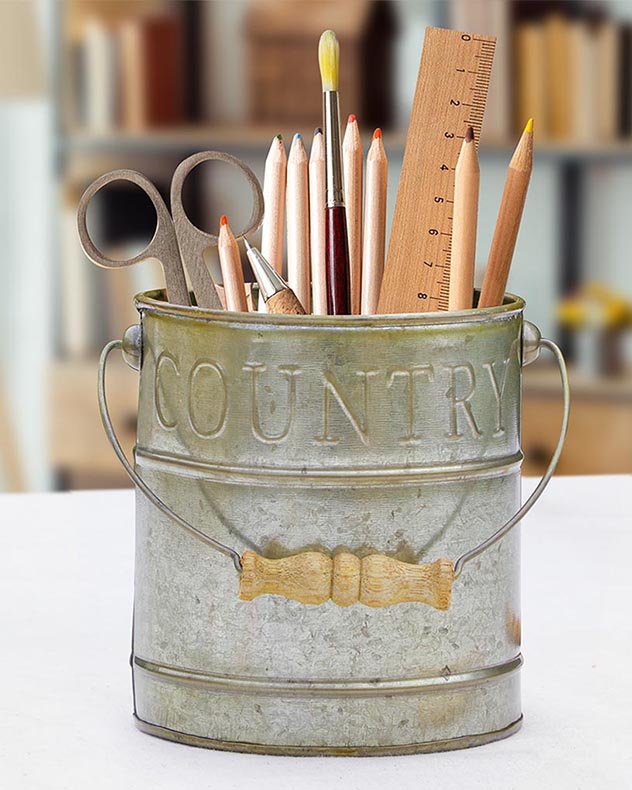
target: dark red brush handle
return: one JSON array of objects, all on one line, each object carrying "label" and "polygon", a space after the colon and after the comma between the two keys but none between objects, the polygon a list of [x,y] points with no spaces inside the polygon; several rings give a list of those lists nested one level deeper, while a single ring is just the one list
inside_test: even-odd
[{"label": "dark red brush handle", "polygon": [[348,241],[346,221],[346,211],[343,205],[334,207],[326,207],[326,226],[325,231],[327,290],[327,297],[328,315],[351,315],[350,290],[350,275]]}]

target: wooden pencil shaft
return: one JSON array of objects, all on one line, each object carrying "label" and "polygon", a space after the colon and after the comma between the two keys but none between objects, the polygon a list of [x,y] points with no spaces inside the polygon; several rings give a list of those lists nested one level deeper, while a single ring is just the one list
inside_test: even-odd
[{"label": "wooden pencil shaft", "polygon": [[325,166],[324,139],[322,133],[317,133],[314,137],[309,166],[309,194],[310,228],[311,269],[312,289],[312,313],[320,315],[327,314],[327,286],[325,256]]},{"label": "wooden pencil shaft", "polygon": [[304,146],[300,137],[295,135],[288,160],[286,197],[287,233],[288,283],[307,313],[311,311],[309,215],[308,162]]},{"label": "wooden pencil shaft", "polygon": [[238,245],[228,225],[221,225],[218,241],[218,250],[226,301],[226,309],[230,311],[248,312],[245,287]]},{"label": "wooden pencil shaft", "polygon": [[472,308],[475,263],[479,188],[479,168],[474,141],[463,143],[455,174],[454,211],[453,217],[449,301],[449,310],[463,310]]},{"label": "wooden pencil shaft", "polygon": [[257,306],[255,303],[255,299],[252,288],[253,284],[249,282],[245,282],[245,292],[247,308],[248,312],[253,312],[257,310]]},{"label": "wooden pencil shaft", "polygon": [[452,214],[453,169],[457,162],[461,139],[468,125],[473,127],[475,139],[479,140],[496,40],[489,37],[455,31],[427,28],[411,115],[378,308],[379,313],[419,312],[448,309],[450,270],[450,218]]},{"label": "wooden pencil shaft", "polygon": [[517,147],[509,167],[501,201],[478,305],[480,307],[488,307],[502,304],[528,189],[532,168],[533,134],[525,131]]},{"label": "wooden pencil shaft", "polygon": [[358,122],[354,120],[348,123],[342,146],[344,190],[348,237],[350,282],[351,314],[359,314],[361,302],[362,258],[362,182],[363,154]]},{"label": "wooden pencil shaft", "polygon": [[[250,312],[255,311],[257,308],[254,303],[251,283],[245,282],[245,296],[247,307],[247,311]],[[224,285],[216,284],[215,287],[217,291],[221,305],[221,309],[228,310]]]},{"label": "wooden pencil shaft", "polygon": [[500,206],[493,238],[478,305],[480,307],[488,307],[502,304],[521,220],[530,174],[516,171],[510,171],[507,177]]},{"label": "wooden pencil shaft", "polygon": [[273,141],[265,163],[263,192],[265,209],[262,230],[262,240],[261,249],[262,253],[279,274],[282,274],[283,256],[283,240],[287,167],[287,160],[284,143],[276,137]]},{"label": "wooden pencil shaft", "polygon": [[362,265],[362,287],[361,314],[376,314],[384,267],[386,227],[387,177],[387,161],[381,139],[373,142],[366,162],[364,229]]}]

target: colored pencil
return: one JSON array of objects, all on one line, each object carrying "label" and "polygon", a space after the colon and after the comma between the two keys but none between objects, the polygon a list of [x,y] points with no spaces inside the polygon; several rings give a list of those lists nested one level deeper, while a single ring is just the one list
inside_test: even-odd
[{"label": "colored pencil", "polygon": [[220,227],[218,239],[218,250],[226,301],[226,310],[248,312],[244,281],[239,250],[237,243],[228,223],[227,217],[223,215],[220,220]]},{"label": "colored pencil", "polygon": [[474,279],[480,171],[472,127],[468,127],[460,152],[455,171],[454,210],[452,230],[452,241],[450,271],[449,310],[463,310],[472,308]]},{"label": "colored pencil", "polygon": [[327,314],[327,283],[325,263],[325,159],[324,140],[322,129],[316,128],[310,154],[309,167],[310,242],[311,256],[312,304],[312,313],[320,315]]},{"label": "colored pencil", "polygon": [[344,196],[347,218],[351,307],[352,314],[359,314],[361,302],[362,258],[362,208],[363,168],[363,151],[358,122],[355,115],[349,115],[342,146]]},{"label": "colored pencil", "polygon": [[386,206],[387,196],[388,162],[383,144],[381,130],[376,128],[367,156],[366,167],[363,251],[362,260],[362,289],[361,314],[376,314],[384,267],[386,228]]},{"label": "colored pencil", "polygon": [[279,134],[273,139],[265,162],[263,191],[265,208],[262,229],[262,238],[261,247],[262,253],[278,273],[282,273],[286,183],[287,163],[287,158],[282,136]]},{"label": "colored pencil", "polygon": [[478,306],[488,307],[502,304],[521,220],[532,170],[533,158],[533,119],[529,119],[514,153],[509,166],[500,206]]},{"label": "colored pencil", "polygon": [[311,307],[310,288],[310,250],[309,225],[308,159],[301,135],[296,134],[292,142],[288,159],[286,192],[288,283],[304,307],[306,313],[310,312]]}]

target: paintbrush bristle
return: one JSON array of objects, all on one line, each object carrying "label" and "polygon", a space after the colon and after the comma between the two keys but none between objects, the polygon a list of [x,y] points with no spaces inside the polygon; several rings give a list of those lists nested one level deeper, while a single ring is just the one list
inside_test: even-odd
[{"label": "paintbrush bristle", "polygon": [[323,92],[338,90],[339,74],[339,44],[335,34],[332,30],[326,30],[320,37],[318,53]]}]

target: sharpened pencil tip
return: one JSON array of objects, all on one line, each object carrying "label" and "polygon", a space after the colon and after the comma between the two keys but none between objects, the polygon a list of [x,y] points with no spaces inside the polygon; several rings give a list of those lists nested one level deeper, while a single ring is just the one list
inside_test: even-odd
[{"label": "sharpened pencil tip", "polygon": [[294,138],[294,140],[301,140],[302,138],[301,134],[299,133],[295,133]]},{"label": "sharpened pencil tip", "polygon": [[316,127],[314,133],[315,136],[321,134],[322,136],[323,131],[321,127]]},{"label": "sharpened pencil tip", "polygon": [[382,137],[382,132],[380,127],[376,128],[373,134],[373,139],[381,139]]},{"label": "sharpened pencil tip", "polygon": [[252,249],[251,245],[246,237],[243,237],[243,240],[245,245],[248,250]]},{"label": "sharpened pencil tip", "polygon": [[465,136],[465,141],[468,142],[472,142],[474,139],[474,131],[473,127],[469,126],[467,129]]},{"label": "sharpened pencil tip", "polygon": [[280,133],[276,135],[276,139],[280,141],[284,140],[283,139],[282,134],[281,135]]},{"label": "sharpened pencil tip", "polygon": [[529,118],[527,122],[525,127],[524,132],[529,133],[533,133],[533,118]]},{"label": "sharpened pencil tip", "polygon": [[357,120],[355,115],[354,114],[350,114],[348,117],[348,124],[354,123]]},{"label": "sharpened pencil tip", "polygon": [[222,215],[220,218],[220,226],[226,226],[228,223],[227,217],[226,215]]}]

